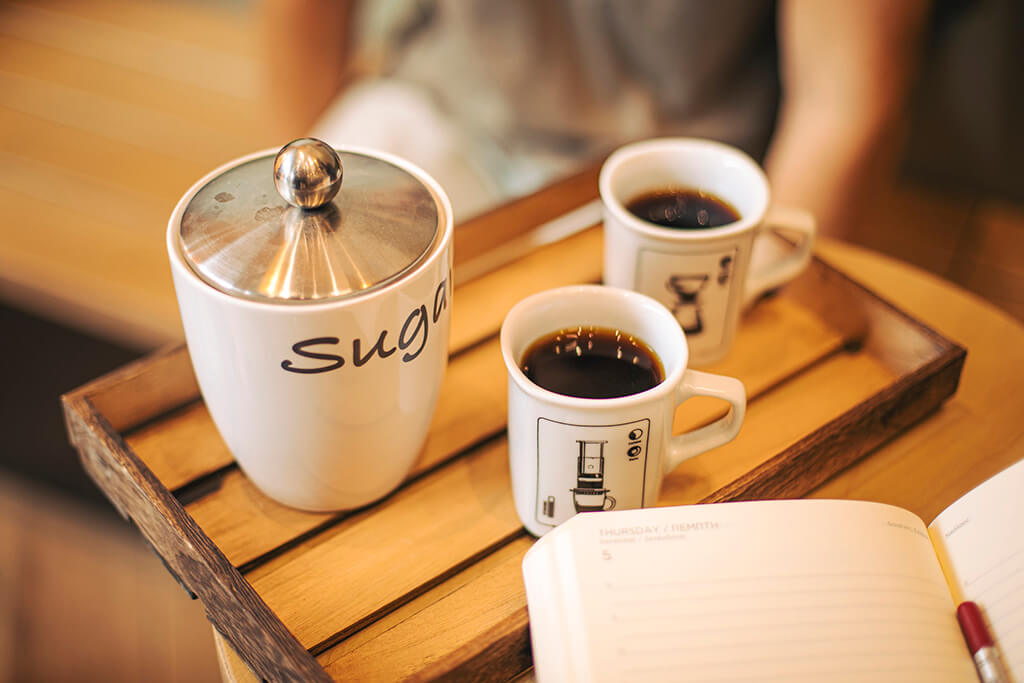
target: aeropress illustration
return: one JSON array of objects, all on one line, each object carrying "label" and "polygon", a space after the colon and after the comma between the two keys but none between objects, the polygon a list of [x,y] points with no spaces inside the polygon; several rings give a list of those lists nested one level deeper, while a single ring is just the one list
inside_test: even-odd
[{"label": "aeropress illustration", "polygon": [[607,441],[599,441],[577,440],[579,451],[577,462],[577,486],[570,490],[573,495],[574,506],[577,512],[589,512],[614,509],[616,500],[609,494],[610,490],[604,487],[604,469],[605,465],[604,448]]}]

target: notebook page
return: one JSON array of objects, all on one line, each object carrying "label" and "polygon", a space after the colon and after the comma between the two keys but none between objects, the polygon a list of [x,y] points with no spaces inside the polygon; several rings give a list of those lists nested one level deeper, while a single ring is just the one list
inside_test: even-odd
[{"label": "notebook page", "polygon": [[956,601],[971,600],[977,602],[989,623],[992,635],[1015,680],[1024,682],[1024,530],[1024,461],[1020,461],[981,484],[947,508],[929,526],[935,548]]},{"label": "notebook page", "polygon": [[581,681],[717,681],[772,680],[803,681],[887,680],[974,681],[977,677],[955,619],[954,606],[922,521],[904,510],[874,503],[806,500],[708,505],[577,515],[555,542],[572,549],[574,569],[563,572],[558,581],[575,593],[565,605],[582,613],[582,620],[568,620],[587,653],[585,665],[573,667]]}]

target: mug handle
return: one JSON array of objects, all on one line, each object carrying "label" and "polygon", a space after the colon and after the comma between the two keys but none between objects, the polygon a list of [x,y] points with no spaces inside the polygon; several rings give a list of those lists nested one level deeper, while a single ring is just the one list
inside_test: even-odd
[{"label": "mug handle", "polygon": [[782,285],[795,277],[805,269],[810,261],[817,228],[814,216],[806,210],[789,207],[771,206],[768,211],[759,229],[761,231],[798,233],[802,238],[792,251],[781,258],[765,265],[754,272],[749,273],[743,299],[744,308],[766,292]]},{"label": "mug handle", "polygon": [[687,459],[730,441],[737,435],[744,418],[746,403],[746,394],[744,384],[735,378],[687,369],[675,394],[675,406],[677,407],[689,398],[699,395],[722,399],[730,403],[731,407],[726,415],[703,427],[672,437],[664,464],[664,473],[670,472]]}]

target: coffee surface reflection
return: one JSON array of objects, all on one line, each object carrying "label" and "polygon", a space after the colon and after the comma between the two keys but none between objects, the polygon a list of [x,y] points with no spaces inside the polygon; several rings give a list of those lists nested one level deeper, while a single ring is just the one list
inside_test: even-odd
[{"label": "coffee surface reflection", "polygon": [[727,202],[709,193],[683,188],[662,188],[636,197],[626,204],[626,208],[634,215],[646,221],[665,227],[687,230],[714,228],[740,220],[740,214]]},{"label": "coffee surface reflection", "polygon": [[623,331],[595,326],[581,326],[562,329],[539,338],[530,345],[523,356],[520,368],[529,379],[540,387],[559,394],[591,399],[614,398],[639,393],[657,386],[664,378],[664,370],[660,360],[647,344],[640,339]]}]

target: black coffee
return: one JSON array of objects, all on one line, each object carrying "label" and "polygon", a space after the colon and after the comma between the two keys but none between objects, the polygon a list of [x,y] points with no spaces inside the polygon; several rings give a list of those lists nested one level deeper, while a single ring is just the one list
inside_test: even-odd
[{"label": "black coffee", "polygon": [[641,219],[665,227],[691,230],[717,227],[740,220],[740,214],[728,203],[708,193],[682,188],[666,188],[644,194],[630,201],[626,206],[629,211]]},{"label": "black coffee", "polygon": [[532,343],[522,358],[521,368],[530,380],[543,388],[560,394],[585,398],[611,398],[629,395],[645,391],[659,384],[664,379],[664,370],[656,354],[640,339],[613,329],[590,326],[563,329],[544,336]]}]

